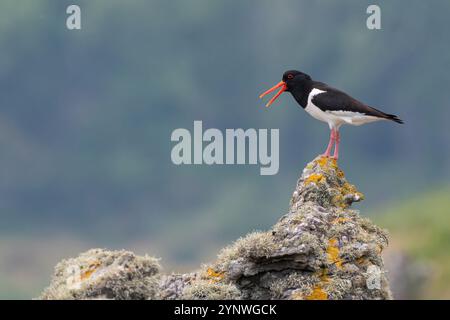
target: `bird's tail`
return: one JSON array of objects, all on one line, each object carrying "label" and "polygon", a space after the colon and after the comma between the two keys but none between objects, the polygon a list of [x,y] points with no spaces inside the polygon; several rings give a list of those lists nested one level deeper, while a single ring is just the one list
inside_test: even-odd
[{"label": "bird's tail", "polygon": [[403,121],[403,119],[402,121],[399,117],[398,119],[398,116],[391,114],[385,114],[386,119],[394,121],[401,124],[405,123]]},{"label": "bird's tail", "polygon": [[373,110],[373,115],[377,117],[386,119],[387,120],[391,120],[401,124],[405,123],[399,117],[393,114],[388,114],[382,111],[372,107],[368,107]]}]

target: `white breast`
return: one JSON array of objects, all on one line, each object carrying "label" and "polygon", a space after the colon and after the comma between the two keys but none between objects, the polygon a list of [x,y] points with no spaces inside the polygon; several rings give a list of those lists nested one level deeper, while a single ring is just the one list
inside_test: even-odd
[{"label": "white breast", "polygon": [[307,105],[305,109],[306,113],[307,112],[313,117],[321,121],[325,122],[329,124],[330,128],[339,128],[344,122],[345,121],[336,116],[330,113],[326,112],[323,111],[312,103],[312,100],[315,95],[325,92],[325,91],[318,89],[314,88],[310,93],[308,97]]}]

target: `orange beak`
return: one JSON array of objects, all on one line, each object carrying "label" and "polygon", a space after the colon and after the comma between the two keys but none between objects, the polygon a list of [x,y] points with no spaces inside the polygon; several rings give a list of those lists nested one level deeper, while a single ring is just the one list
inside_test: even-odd
[{"label": "orange beak", "polygon": [[277,89],[277,88],[281,88],[276,94],[276,95],[272,97],[266,105],[266,107],[269,107],[285,90],[286,92],[287,87],[286,83],[284,81],[280,81],[279,83],[263,93],[258,97],[261,98]]}]

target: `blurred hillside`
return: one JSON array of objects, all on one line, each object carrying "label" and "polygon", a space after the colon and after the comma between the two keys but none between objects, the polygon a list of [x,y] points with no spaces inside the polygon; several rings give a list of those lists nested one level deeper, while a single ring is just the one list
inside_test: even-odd
[{"label": "blurred hillside", "polygon": [[427,273],[432,275],[428,280],[422,291],[416,297],[420,299],[450,299],[450,257],[449,253],[450,237],[450,188],[440,188],[393,207],[376,217],[377,222],[381,225],[385,226],[391,233],[391,238],[390,242],[391,250],[397,250],[404,251],[415,260],[424,264],[430,272]]},{"label": "blurred hillside", "polygon": [[[257,98],[260,92],[279,81],[283,70],[295,68],[307,72],[315,78],[342,89],[373,106],[400,116],[406,124],[379,123],[356,128],[343,127],[340,165],[348,176],[366,195],[365,207],[378,207],[405,200],[448,182],[450,175],[450,147],[448,94],[450,54],[448,14],[450,2],[436,0],[426,1],[378,1],[382,9],[382,31],[369,31],[366,27],[366,9],[370,1],[239,1],[212,2],[205,0],[181,1],[99,1],[3,0],[0,5],[0,42],[2,49],[0,64],[0,222],[0,290],[3,297],[31,297],[48,281],[50,268],[64,256],[72,256],[90,247],[126,248],[141,253],[148,252],[162,256],[167,265],[198,265],[199,260],[210,259],[218,248],[252,229],[266,229],[288,209],[288,198],[299,172],[306,162],[325,148],[329,133],[327,126],[312,119],[286,94],[269,110]],[[192,129],[193,120],[203,120],[204,128],[280,128],[280,170],[278,175],[261,177],[257,166],[174,166],[170,160],[170,133],[178,127]],[[65,28],[66,7],[74,2],[82,8],[82,31],[70,31]],[[44,269],[48,278],[36,280],[33,273]],[[35,268],[30,271],[30,254]]]}]

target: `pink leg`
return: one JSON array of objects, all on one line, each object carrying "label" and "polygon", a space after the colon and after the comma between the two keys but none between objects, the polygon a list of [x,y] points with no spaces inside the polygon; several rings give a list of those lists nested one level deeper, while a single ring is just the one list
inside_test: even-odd
[{"label": "pink leg", "polygon": [[331,129],[330,136],[329,144],[328,145],[326,150],[324,154],[321,155],[324,157],[330,157],[331,151],[332,148],[335,140],[335,133],[334,129]]},{"label": "pink leg", "polygon": [[340,134],[337,129],[335,132],[335,148],[333,158],[337,160],[338,160],[339,154],[339,148],[340,138]]}]

